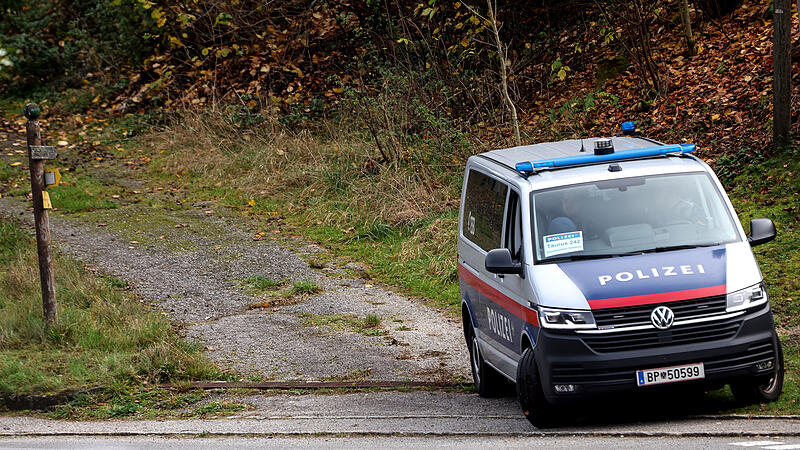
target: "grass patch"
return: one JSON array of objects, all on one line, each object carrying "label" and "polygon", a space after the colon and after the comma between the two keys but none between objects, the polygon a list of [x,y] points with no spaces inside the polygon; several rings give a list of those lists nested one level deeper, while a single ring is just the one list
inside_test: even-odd
[{"label": "grass patch", "polygon": [[284,279],[277,281],[272,280],[262,276],[251,276],[241,281],[249,292],[257,294],[265,300],[250,305],[248,309],[255,309],[289,305],[295,303],[306,296],[323,291],[317,283],[307,280],[296,281],[287,287],[288,280]]},{"label": "grass patch", "polygon": [[316,283],[312,281],[306,280],[298,281],[292,284],[291,288],[290,288],[281,292],[285,296],[309,295],[321,292],[321,287]]},{"label": "grass patch", "polygon": [[0,394],[43,394],[96,385],[107,386],[106,392],[75,400],[68,406],[56,410],[55,415],[64,413],[65,409],[79,416],[78,410],[89,408],[93,417],[117,417],[134,415],[182,400],[170,393],[152,389],[153,385],[225,378],[224,374],[203,356],[200,348],[181,339],[174,331],[167,318],[158,313],[150,311],[132,294],[124,290],[125,282],[112,278],[96,278],[74,261],[58,255],[55,259],[55,267],[59,320],[57,324],[47,328],[43,321],[36,249],[33,239],[13,224],[0,221],[0,264],[6,269],[0,272]]},{"label": "grass patch", "polygon": [[118,205],[114,202],[109,200],[103,194],[107,187],[87,176],[80,176],[74,179],[74,184],[62,185],[48,189],[53,207],[66,212],[82,212],[103,209],[115,209]]},{"label": "grass patch", "polygon": [[241,281],[248,290],[255,292],[261,292],[263,293],[276,291],[277,289],[286,284],[286,280],[280,280],[276,281],[260,275],[259,275],[246,278]]},{"label": "grass patch", "polygon": [[372,314],[368,314],[363,320],[363,327],[366,328],[375,328],[380,326],[382,321],[382,318]]}]

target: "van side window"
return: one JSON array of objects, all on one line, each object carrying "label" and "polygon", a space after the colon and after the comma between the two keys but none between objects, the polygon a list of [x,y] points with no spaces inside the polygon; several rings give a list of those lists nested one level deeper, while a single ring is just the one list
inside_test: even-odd
[{"label": "van side window", "polygon": [[463,233],[465,237],[486,251],[501,247],[501,243],[504,209],[508,187],[503,183],[489,176],[474,170],[470,170],[467,183],[463,223]]},{"label": "van side window", "polygon": [[520,261],[522,247],[521,208],[518,194],[512,190],[509,196],[508,208],[507,208],[505,248],[509,249],[513,260]]}]

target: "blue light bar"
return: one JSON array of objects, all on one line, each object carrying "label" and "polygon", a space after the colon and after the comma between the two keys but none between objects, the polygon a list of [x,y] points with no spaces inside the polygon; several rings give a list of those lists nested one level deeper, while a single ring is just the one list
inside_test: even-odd
[{"label": "blue light bar", "polygon": [[621,127],[622,133],[626,135],[635,133],[636,129],[635,123],[632,121],[626,121],[621,124]]},{"label": "blue light bar", "polygon": [[532,163],[528,161],[529,162],[521,162],[517,163],[515,167],[516,171],[522,174],[529,174],[533,172],[533,167]]},{"label": "blue light bar", "polygon": [[651,147],[637,149],[621,150],[611,154],[601,155],[588,154],[542,160],[531,162],[521,162],[516,164],[516,170],[524,175],[529,175],[537,169],[542,169],[564,167],[630,159],[663,156],[669,154],[685,154],[694,152],[697,147],[693,144],[688,144],[680,144]]}]

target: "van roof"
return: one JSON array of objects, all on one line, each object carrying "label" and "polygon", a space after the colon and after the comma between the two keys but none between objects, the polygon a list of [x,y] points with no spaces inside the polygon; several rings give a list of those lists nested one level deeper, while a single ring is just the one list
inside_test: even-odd
[{"label": "van roof", "polygon": [[[539,160],[581,155],[594,154],[594,141],[607,138],[586,138],[584,139],[574,139],[555,142],[548,142],[514,147],[489,151],[478,155],[492,160],[513,169],[518,162]],[[644,148],[664,145],[663,143],[640,137],[617,136],[611,138],[616,151]],[[585,151],[581,152],[582,143]]]}]

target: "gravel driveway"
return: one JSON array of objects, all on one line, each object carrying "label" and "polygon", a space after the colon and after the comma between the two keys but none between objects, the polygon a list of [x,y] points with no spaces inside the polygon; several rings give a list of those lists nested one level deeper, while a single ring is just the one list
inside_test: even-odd
[{"label": "gravel driveway", "polygon": [[[363,270],[359,266],[340,261],[315,244],[293,239],[270,239],[270,225],[265,223],[266,238],[257,241],[237,214],[202,202],[191,207],[147,207],[148,202],[137,202],[114,209],[75,214],[51,213],[53,241],[58,249],[84,262],[89,268],[125,280],[140,296],[180,325],[181,333],[188,339],[202,344],[210,357],[222,367],[232,368],[248,379],[277,380],[398,380],[454,382],[468,378],[469,365],[460,323],[432,307],[356,276],[342,267]],[[275,290],[288,290],[294,282],[315,283],[322,291],[312,295],[268,295],[247,285],[253,278],[281,284]],[[0,198],[0,216],[32,226],[32,211],[22,198]],[[9,151],[25,149],[21,136],[13,134],[2,140],[3,159],[9,161]],[[147,186],[137,180],[117,180],[117,184],[142,190],[141,196],[149,195]],[[328,267],[310,268],[306,260],[326,260]],[[372,322],[363,322],[368,315],[373,315]]]}]

